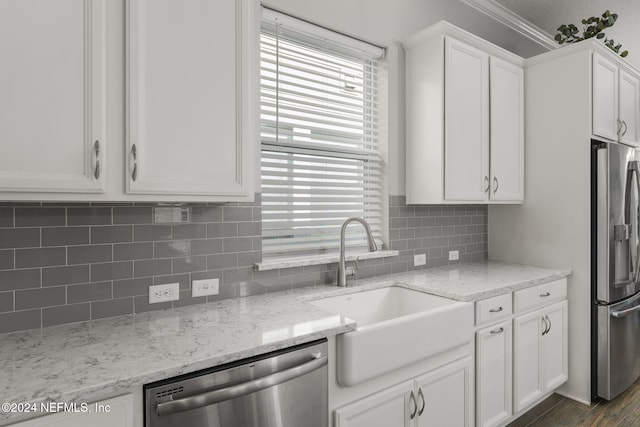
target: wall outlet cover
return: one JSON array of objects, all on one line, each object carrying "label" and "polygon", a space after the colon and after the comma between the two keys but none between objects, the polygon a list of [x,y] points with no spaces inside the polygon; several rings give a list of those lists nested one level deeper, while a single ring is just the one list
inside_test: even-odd
[{"label": "wall outlet cover", "polygon": [[211,295],[215,295],[219,294],[219,278],[213,279],[192,280],[192,297],[199,297]]},{"label": "wall outlet cover", "polygon": [[169,284],[155,285],[149,286],[149,304],[178,300],[179,298],[179,283],[171,283]]},{"label": "wall outlet cover", "polygon": [[417,254],[419,255],[414,255],[414,266],[421,266],[426,264],[426,254]]},{"label": "wall outlet cover", "polygon": [[459,251],[457,250],[453,250],[455,251],[449,251],[449,261],[452,261],[459,260]]}]

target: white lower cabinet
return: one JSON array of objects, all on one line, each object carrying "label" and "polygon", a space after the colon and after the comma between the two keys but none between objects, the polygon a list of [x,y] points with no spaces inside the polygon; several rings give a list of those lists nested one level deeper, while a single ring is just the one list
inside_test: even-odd
[{"label": "white lower cabinet", "polygon": [[496,426],[510,418],[512,413],[512,331],[511,320],[485,328],[476,332],[476,424],[480,427]]},{"label": "white lower cabinet", "polygon": [[438,426],[472,426],[471,401],[471,388],[473,383],[471,379],[472,368],[472,360],[469,358],[453,363],[416,379],[416,391],[417,413],[415,417],[415,427]]},{"label": "white lower cabinet", "polygon": [[[11,425],[15,427],[112,427],[116,426],[121,427],[133,427],[134,423],[133,404],[133,396],[130,394],[125,395],[93,403],[89,403],[87,407],[91,412],[84,413],[76,412],[62,412],[29,420]],[[80,404],[77,405],[78,409],[80,409]]]},{"label": "white lower cabinet", "polygon": [[545,394],[551,391],[566,381],[568,377],[568,369],[567,302],[563,301],[514,318],[514,404],[516,413],[526,408]]},{"label": "white lower cabinet", "polygon": [[391,427],[458,426],[471,426],[471,418],[472,358],[466,357],[419,377],[396,385],[344,406],[335,411],[335,427]]}]

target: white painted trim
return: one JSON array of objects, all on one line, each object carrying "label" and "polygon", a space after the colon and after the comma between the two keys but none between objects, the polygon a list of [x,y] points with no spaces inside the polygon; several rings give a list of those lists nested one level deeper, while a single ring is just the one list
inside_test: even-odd
[{"label": "white painted trim", "polygon": [[536,25],[525,19],[493,0],[460,0],[464,3],[476,9],[500,23],[512,29],[538,44],[549,50],[553,50],[559,48],[559,44],[555,42],[551,35]]}]

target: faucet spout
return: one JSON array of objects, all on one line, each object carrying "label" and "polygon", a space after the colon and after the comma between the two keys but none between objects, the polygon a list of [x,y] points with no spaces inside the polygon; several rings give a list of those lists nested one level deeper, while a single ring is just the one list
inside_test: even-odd
[{"label": "faucet spout", "polygon": [[351,217],[344,221],[340,230],[340,238],[339,257],[337,277],[337,286],[343,287],[346,286],[346,273],[345,250],[345,233],[348,225],[353,222],[359,222],[365,228],[369,252],[373,252],[377,250],[377,246],[372,234],[369,224],[363,218],[357,217]]}]

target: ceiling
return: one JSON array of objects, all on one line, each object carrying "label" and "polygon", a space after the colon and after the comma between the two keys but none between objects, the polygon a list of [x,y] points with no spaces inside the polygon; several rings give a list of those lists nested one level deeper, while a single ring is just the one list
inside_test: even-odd
[{"label": "ceiling", "polygon": [[619,17],[614,27],[606,32],[607,36],[614,38],[617,43],[622,43],[624,49],[629,50],[628,60],[635,65],[640,68],[640,2],[635,0],[506,0],[494,0],[498,3],[544,30],[552,36],[556,34],[559,25],[572,23],[581,28],[581,20],[587,17],[600,15],[607,9],[613,13],[617,13]]}]

